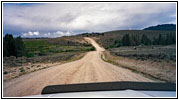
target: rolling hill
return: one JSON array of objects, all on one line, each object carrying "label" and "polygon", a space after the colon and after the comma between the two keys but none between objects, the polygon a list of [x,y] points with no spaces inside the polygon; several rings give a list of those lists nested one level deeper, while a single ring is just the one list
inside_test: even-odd
[{"label": "rolling hill", "polygon": [[162,25],[152,26],[142,29],[145,30],[176,30],[176,25],[174,24],[160,24]]}]

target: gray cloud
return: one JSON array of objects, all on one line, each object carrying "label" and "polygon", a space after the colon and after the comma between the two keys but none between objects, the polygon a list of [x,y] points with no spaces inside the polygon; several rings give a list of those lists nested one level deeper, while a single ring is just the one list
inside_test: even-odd
[{"label": "gray cloud", "polygon": [[[61,35],[67,35],[63,33],[66,33],[77,34],[80,32],[101,32],[110,30],[123,29],[141,29],[147,26],[165,23],[176,23],[176,3],[43,3],[45,4],[29,5],[28,6],[22,5],[3,5],[3,23],[4,29],[3,27],[4,32],[22,32],[19,34],[25,33],[32,32],[38,32],[41,34],[33,36],[48,36],[54,37],[59,35],[53,33],[58,32],[62,32]],[[52,33],[51,34],[48,35],[48,33]]]}]

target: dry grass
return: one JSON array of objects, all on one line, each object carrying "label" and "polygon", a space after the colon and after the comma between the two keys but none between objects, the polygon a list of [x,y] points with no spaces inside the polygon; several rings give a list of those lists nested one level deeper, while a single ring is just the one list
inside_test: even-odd
[{"label": "dry grass", "polygon": [[142,74],[147,77],[151,78],[155,80],[158,80],[166,82],[170,82],[175,83],[176,81],[176,62],[172,61],[167,61],[169,62],[164,61],[161,61],[159,62],[147,59],[148,60],[141,60],[131,59],[126,57],[116,56],[111,55],[108,51],[104,51],[104,55],[102,57],[104,61],[117,65],[121,67],[126,68],[134,72],[136,72]]},{"label": "dry grass", "polygon": [[177,33],[174,31],[158,31],[142,30],[119,30],[115,31],[111,31],[102,33],[105,35],[99,35],[93,36],[91,36],[96,38],[92,38],[96,40],[95,41],[103,47],[107,49],[108,47],[109,49],[109,46],[114,44],[115,40],[121,40],[122,38],[125,34],[134,35],[139,35],[141,38],[142,34],[144,34],[149,38],[152,40],[153,40],[154,36],[156,39],[159,35],[160,34],[163,36],[165,36],[170,33],[175,34]]},{"label": "dry grass", "polygon": [[16,67],[2,67],[4,68],[3,71],[8,73],[3,75],[3,80],[6,81],[20,76],[28,73],[43,69],[53,66],[57,65],[58,64],[62,64],[60,63],[45,63],[47,64],[37,63],[33,64],[29,63],[28,65]]},{"label": "dry grass", "polygon": [[46,68],[51,67],[62,64],[70,62],[81,59],[86,53],[85,51],[84,53],[82,53],[75,55],[69,59],[64,61],[63,59],[63,61],[55,62],[38,63],[28,63],[28,64],[17,67],[8,67],[10,66],[3,67],[3,75],[4,73],[3,77],[3,80],[6,81],[11,79],[16,78],[22,75],[30,73],[36,71],[41,70]]}]

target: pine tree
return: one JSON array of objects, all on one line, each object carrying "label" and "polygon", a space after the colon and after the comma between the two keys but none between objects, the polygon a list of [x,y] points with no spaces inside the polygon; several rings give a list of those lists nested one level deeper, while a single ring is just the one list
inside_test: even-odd
[{"label": "pine tree", "polygon": [[130,37],[129,34],[127,34],[123,36],[122,41],[122,45],[125,46],[130,46],[131,45],[130,41]]},{"label": "pine tree", "polygon": [[[173,34],[172,37],[172,44],[176,44],[176,34]],[[171,34],[172,34],[172,33],[171,32]]]},{"label": "pine tree", "polygon": [[130,42],[132,46],[136,46],[139,45],[138,40],[139,42],[137,35],[131,35],[131,42]]},{"label": "pine tree", "polygon": [[7,48],[7,44],[3,38],[3,57],[5,57],[9,55]]},{"label": "pine tree", "polygon": [[[6,47],[4,48],[5,50],[7,50],[8,53],[7,56],[16,56],[16,46],[15,46],[15,41],[12,34],[6,34],[4,38],[4,46]],[[5,51],[4,53],[6,53]],[[6,49],[5,48],[6,48]]]},{"label": "pine tree", "polygon": [[165,42],[166,45],[168,45],[172,44],[172,38],[170,34],[167,34]]},{"label": "pine tree", "polygon": [[142,36],[141,43],[145,45],[151,45],[151,41],[144,33]]},{"label": "pine tree", "polygon": [[19,57],[26,55],[25,54],[25,47],[21,37],[17,37],[15,40],[16,50],[16,56]]},{"label": "pine tree", "polygon": [[154,36],[153,41],[153,45],[158,45],[158,38],[157,40]]},{"label": "pine tree", "polygon": [[119,40],[115,40],[114,45],[114,47],[120,47],[121,45],[121,41]]},{"label": "pine tree", "polygon": [[164,45],[165,44],[164,39],[160,33],[158,39],[158,44],[160,45]]},{"label": "pine tree", "polygon": [[3,54],[4,58],[5,56],[9,57],[10,56],[14,56],[18,57],[26,55],[25,54],[25,47],[21,37],[14,38],[12,34],[6,34],[3,40]]},{"label": "pine tree", "polygon": [[136,45],[142,44],[141,43],[139,35],[136,35]]}]

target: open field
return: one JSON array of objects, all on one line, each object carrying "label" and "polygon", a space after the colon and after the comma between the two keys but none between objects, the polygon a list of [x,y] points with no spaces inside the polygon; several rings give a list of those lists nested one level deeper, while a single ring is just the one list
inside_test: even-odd
[{"label": "open field", "polygon": [[175,83],[176,81],[176,61],[170,60],[156,59],[155,57],[155,60],[151,58],[151,59],[148,58],[144,60],[143,58],[138,59],[133,56],[132,58],[130,57],[126,57],[109,54],[111,53],[108,51],[106,51],[102,54],[104,54],[102,57],[104,61],[111,63],[120,67],[122,67],[131,70],[133,72],[139,73],[144,76],[155,80],[159,80],[165,82],[170,82]]},{"label": "open field", "polygon": [[43,40],[35,39],[37,40],[32,40],[24,41],[25,46],[27,54],[27,57],[31,57],[38,56],[46,55],[54,53],[72,52],[87,51],[89,51],[94,50],[93,46],[91,46],[90,44],[86,45],[88,44],[84,45],[80,45],[74,46],[76,45],[72,45],[68,44],[70,45],[62,44],[61,45],[59,44],[51,43],[47,42],[51,40]]},{"label": "open field", "polygon": [[170,60],[175,62],[176,60],[176,46],[175,44],[173,45],[163,46],[159,45],[161,46],[154,45],[150,46],[132,46],[128,47],[128,46],[116,48],[110,48],[109,50],[112,55],[127,57],[143,60],[145,60],[149,59],[158,61],[163,60]]}]

